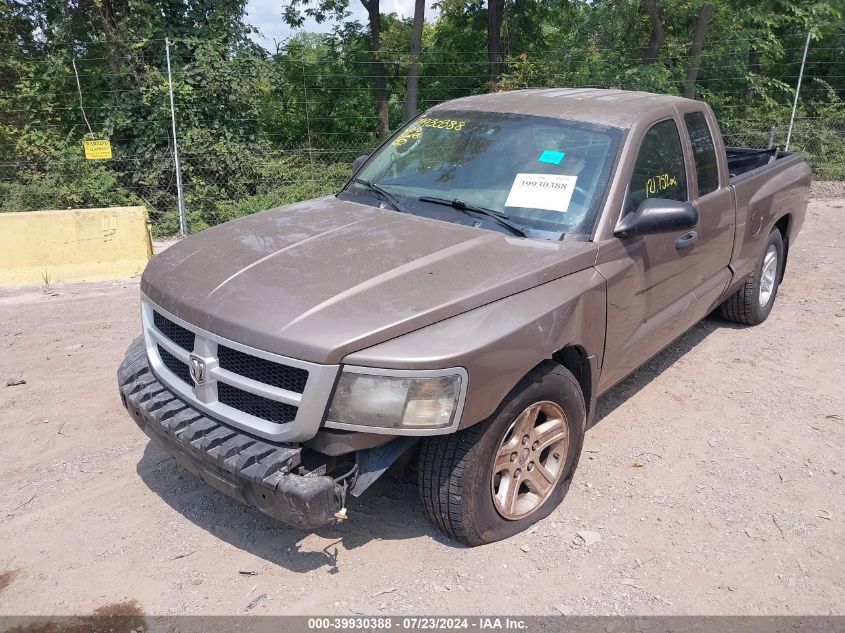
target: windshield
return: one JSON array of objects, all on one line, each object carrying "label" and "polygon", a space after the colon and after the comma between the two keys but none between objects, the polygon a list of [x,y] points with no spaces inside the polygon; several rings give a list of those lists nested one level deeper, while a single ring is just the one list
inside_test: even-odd
[{"label": "windshield", "polygon": [[[502,215],[515,224],[530,230],[553,233],[590,233],[605,191],[622,130],[560,119],[504,113],[446,110],[426,114],[410,122],[390,140],[348,186],[344,193],[377,201],[381,196],[367,184],[374,184],[402,204],[402,211],[502,230],[507,228],[490,222],[489,217],[461,214],[461,208],[479,207]],[[444,211],[442,203],[458,201],[458,209]],[[438,205],[419,198],[439,198],[442,204]]]}]

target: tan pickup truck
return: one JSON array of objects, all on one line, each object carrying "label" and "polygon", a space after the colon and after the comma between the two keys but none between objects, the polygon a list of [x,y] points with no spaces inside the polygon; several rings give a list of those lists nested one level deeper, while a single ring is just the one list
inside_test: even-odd
[{"label": "tan pickup truck", "polygon": [[704,103],[671,96],[613,90],[545,88],[468,97],[438,105],[405,125],[374,153],[355,162],[354,175],[339,194],[262,212],[206,230],[169,248],[150,262],[141,281],[143,334],[131,346],[118,372],[120,394],[132,418],[162,449],[214,487],[291,525],[312,529],[347,517],[347,493],[357,497],[399,457],[416,474],[422,504],[434,523],[457,540],[474,546],[511,536],[554,511],[569,489],[597,398],[717,307],[728,320],[754,326],[768,317],[807,206],[811,169],[798,153],[725,147],[711,109]]}]

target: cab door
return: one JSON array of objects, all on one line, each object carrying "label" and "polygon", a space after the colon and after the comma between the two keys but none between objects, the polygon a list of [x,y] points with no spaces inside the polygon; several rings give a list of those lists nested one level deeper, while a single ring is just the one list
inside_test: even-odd
[{"label": "cab door", "polygon": [[[714,141],[713,124],[701,109],[696,109],[681,113],[689,141],[694,167],[694,200],[699,213],[699,244],[694,258],[698,274],[693,291],[698,302],[702,303],[706,313],[712,310],[721,298],[732,276],[729,268],[735,235],[736,215],[733,193],[729,185],[725,166],[720,167],[717,157],[717,147]],[[719,144],[719,149],[724,156],[724,150]]]},{"label": "cab door", "polygon": [[[693,290],[700,283],[699,256],[703,244],[700,224],[690,230],[623,238],[612,237],[598,242],[599,250],[596,268],[607,280],[607,333],[599,391],[605,390],[620,380],[666,346],[701,317],[695,308],[696,300]],[[689,149],[682,140],[679,117],[675,114],[657,121],[642,133],[633,167],[629,177],[627,193],[619,217],[634,211],[643,200],[653,197],[690,202],[690,182],[693,178]]]}]

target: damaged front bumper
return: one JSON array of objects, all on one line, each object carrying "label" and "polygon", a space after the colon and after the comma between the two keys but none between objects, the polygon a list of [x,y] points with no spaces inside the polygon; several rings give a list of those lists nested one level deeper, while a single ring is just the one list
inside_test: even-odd
[{"label": "damaged front bumper", "polygon": [[346,483],[316,471],[303,474],[303,447],[297,444],[271,443],[225,425],[192,408],[168,390],[154,375],[147,360],[143,339],[139,338],[130,346],[118,372],[118,384],[123,403],[138,426],[165,452],[174,458],[179,464],[222,492],[287,524],[304,529],[313,529],[335,522],[345,500]]}]

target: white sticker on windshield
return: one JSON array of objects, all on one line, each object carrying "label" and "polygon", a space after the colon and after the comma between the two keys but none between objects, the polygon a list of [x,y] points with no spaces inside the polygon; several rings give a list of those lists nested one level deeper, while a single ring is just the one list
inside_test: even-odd
[{"label": "white sticker on windshield", "polygon": [[567,212],[577,179],[575,175],[517,173],[505,204],[506,207],[520,207],[562,212]]}]

